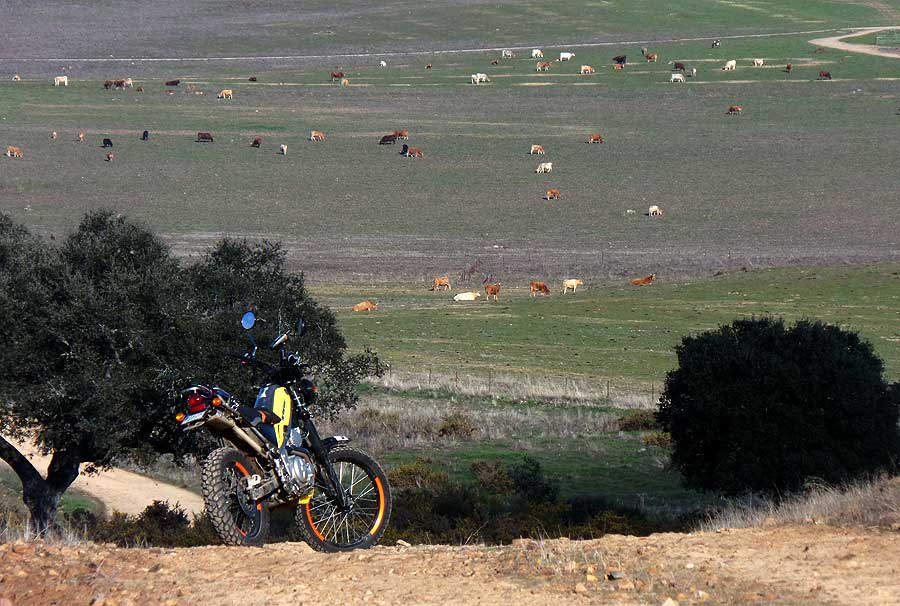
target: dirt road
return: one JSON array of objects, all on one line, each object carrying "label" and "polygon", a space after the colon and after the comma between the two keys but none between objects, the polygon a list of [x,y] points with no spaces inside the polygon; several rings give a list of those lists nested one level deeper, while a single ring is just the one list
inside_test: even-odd
[{"label": "dirt road", "polygon": [[900,603],[900,532],[810,525],[681,535],[662,534],[644,538],[611,535],[595,541],[520,541],[505,547],[377,547],[368,551],[334,555],[313,553],[305,544],[285,543],[259,549],[215,547],[184,549],[125,549],[87,544],[65,547],[36,544],[0,545],[0,596],[15,606],[45,606],[51,604],[109,606],[156,604],[171,606],[270,606],[314,603],[333,604],[487,605],[610,604],[685,604],[734,604],[884,606]]},{"label": "dirt road", "polygon": [[844,39],[862,36],[869,34],[900,27],[900,26],[893,26],[889,27],[875,27],[858,30],[851,34],[814,39],[809,41],[813,45],[852,52],[883,57],[900,59],[900,49],[893,49],[843,42]]}]

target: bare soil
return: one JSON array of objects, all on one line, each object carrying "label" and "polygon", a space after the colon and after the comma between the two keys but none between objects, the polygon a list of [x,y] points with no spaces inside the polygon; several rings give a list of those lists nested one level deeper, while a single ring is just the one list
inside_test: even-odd
[{"label": "bare soil", "polygon": [[900,592],[900,532],[811,525],[727,531],[718,533],[662,534],[643,538],[612,535],[594,541],[520,541],[504,547],[395,546],[337,555],[313,553],[305,544],[281,543],[259,549],[224,547],[181,549],[126,549],[90,544],[67,546],[21,543],[0,545],[0,605],[43,606],[53,604],[106,606],[139,604],[245,606],[311,603],[432,604],[664,604],[668,598],[682,604],[876,605],[897,603]]}]

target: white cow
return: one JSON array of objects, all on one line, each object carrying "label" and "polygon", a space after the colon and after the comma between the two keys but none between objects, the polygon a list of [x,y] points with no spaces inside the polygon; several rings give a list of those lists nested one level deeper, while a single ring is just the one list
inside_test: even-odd
[{"label": "white cow", "polygon": [[753,66],[756,67],[762,67],[764,64],[764,59],[760,58],[754,58],[753,61]]},{"label": "white cow", "polygon": [[559,61],[568,61],[575,57],[575,53],[567,52],[561,52],[560,54]]},{"label": "white cow", "polygon": [[534,173],[551,173],[553,169],[553,162],[548,162],[539,164]]},{"label": "white cow", "polygon": [[583,281],[580,279],[567,279],[563,281],[564,289],[564,293],[565,295],[570,288],[573,292],[573,295],[576,291],[578,286],[583,285]]},{"label": "white cow", "polygon": [[540,49],[532,49],[531,53],[531,57],[534,58],[543,58],[544,56],[543,51]]},{"label": "white cow", "polygon": [[685,82],[685,78],[683,74],[681,73],[672,73],[670,77],[670,82],[675,83],[675,82],[679,82],[683,83]]},{"label": "white cow", "polygon": [[487,75],[488,74],[482,73],[471,74],[471,84],[478,84],[488,82],[490,82],[490,80]]},{"label": "white cow", "polygon": [[514,58],[514,54],[511,50],[507,49],[504,49],[501,54],[501,58],[505,59],[509,59]]},{"label": "white cow", "polygon": [[730,60],[728,61],[727,61],[722,69],[725,71],[732,71],[736,69],[736,60]]},{"label": "white cow", "polygon": [[380,67],[384,68],[384,67],[388,66],[387,65],[386,61],[382,60],[380,62]]},{"label": "white cow", "polygon": [[288,148],[287,144],[281,144],[280,147],[280,151],[281,155],[286,155],[288,150]]},{"label": "white cow", "polygon": [[689,75],[692,77],[696,77],[697,73],[697,69],[695,68],[691,68],[690,73]]},{"label": "white cow", "polygon": [[661,209],[658,205],[651,205],[648,210],[648,216],[661,216],[663,213]]},{"label": "white cow", "polygon": [[454,296],[453,301],[473,301],[481,297],[481,293],[477,291],[461,292]]},{"label": "white cow", "polygon": [[67,86],[68,84],[68,77],[66,76],[56,76],[54,79],[54,86]]}]

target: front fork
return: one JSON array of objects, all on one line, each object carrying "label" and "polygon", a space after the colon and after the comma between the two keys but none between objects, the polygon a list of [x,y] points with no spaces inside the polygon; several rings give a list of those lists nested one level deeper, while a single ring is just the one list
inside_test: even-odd
[{"label": "front fork", "polygon": [[342,510],[348,506],[343,488],[331,462],[328,449],[323,442],[307,410],[303,407],[300,414],[304,424],[304,431],[310,448],[319,463],[324,474],[325,488],[332,493],[331,495],[338,507]]}]

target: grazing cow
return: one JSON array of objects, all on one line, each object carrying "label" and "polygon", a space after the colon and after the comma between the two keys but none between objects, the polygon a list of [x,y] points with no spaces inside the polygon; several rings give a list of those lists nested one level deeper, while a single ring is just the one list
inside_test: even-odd
[{"label": "grazing cow", "polygon": [[820,71],[819,74],[819,79],[822,80],[832,80],[832,75],[830,71]]},{"label": "grazing cow", "polygon": [[539,155],[543,155],[546,153],[545,152],[544,148],[540,145],[532,145],[530,150],[529,155],[535,154]]},{"label": "grazing cow", "polygon": [[553,188],[548,189],[543,199],[548,200],[557,200],[561,198],[561,194],[560,190]]},{"label": "grazing cow", "polygon": [[190,90],[192,91],[196,89],[196,83],[188,83],[187,86],[188,90]]},{"label": "grazing cow", "polygon": [[578,286],[584,285],[582,279],[567,279],[563,281],[564,289],[563,295],[564,293],[565,295],[570,288],[573,292],[573,295],[576,291]]},{"label": "grazing cow", "polygon": [[174,95],[175,93],[175,91],[170,89],[166,89],[164,92],[165,94],[170,95]]},{"label": "grazing cow", "polygon": [[552,66],[552,63],[548,62],[538,62],[536,65],[536,71],[540,72],[545,71],[549,71]]},{"label": "grazing cow", "polygon": [[793,65],[790,63],[788,63],[785,68],[786,73],[791,74],[793,70]]},{"label": "grazing cow", "polygon": [[613,67],[614,71],[621,71],[624,69],[624,65],[620,64],[614,64]]},{"label": "grazing cow", "polygon": [[492,59],[490,63],[492,66],[496,66],[500,64],[499,60],[495,59],[493,61]]},{"label": "grazing cow", "polygon": [[144,92],[144,88],[143,86],[139,86],[135,88],[136,92],[140,93]]},{"label": "grazing cow", "polygon": [[725,63],[725,64],[722,69],[724,71],[732,71],[736,70],[736,60],[730,60]]},{"label": "grazing cow", "polygon": [[115,157],[113,153],[107,153],[105,159],[108,163],[109,162],[113,161]]},{"label": "grazing cow", "polygon": [[575,57],[575,53],[569,52],[561,52],[559,58],[560,62],[564,61],[568,61]]},{"label": "grazing cow", "polygon": [[482,83],[490,81],[487,75],[483,73],[476,73],[471,75],[471,83],[476,85]]},{"label": "grazing cow", "polygon": [[398,138],[396,134],[389,134],[381,137],[379,144],[380,145],[395,144]]},{"label": "grazing cow", "polygon": [[179,85],[181,81],[180,79],[175,79],[177,80],[173,80],[167,81],[165,82],[165,86],[179,86]]},{"label": "grazing cow", "polygon": [[256,76],[250,76],[248,79],[249,82],[256,82],[258,81]]},{"label": "grazing cow", "polygon": [[126,78],[124,82],[126,87],[134,88],[133,81],[133,79],[131,78]]},{"label": "grazing cow", "polygon": [[373,302],[368,299],[353,306],[352,309],[353,312],[365,312],[372,311],[377,309],[378,304]]},{"label": "grazing cow", "polygon": [[112,80],[105,80],[103,85],[105,90],[107,90],[114,87],[115,82]]},{"label": "grazing cow", "polygon": [[540,163],[536,169],[535,168],[535,173],[551,173],[553,169],[553,162],[547,162],[545,163]]},{"label": "grazing cow", "polygon": [[648,285],[652,283],[656,280],[656,274],[651,274],[648,276],[634,279],[630,280],[630,284],[638,286]]},{"label": "grazing cow", "polygon": [[595,133],[590,133],[589,136],[588,143],[593,144],[601,144],[605,142],[601,134]]},{"label": "grazing cow", "polygon": [[712,48],[717,48],[721,46],[721,41],[718,39],[716,39],[712,42],[711,47]]},{"label": "grazing cow", "polygon": [[15,74],[13,77],[13,81],[21,81],[21,77],[19,74]]},{"label": "grazing cow", "polygon": [[618,55],[613,57],[612,61],[616,64],[624,66],[627,64],[627,56],[625,55]]},{"label": "grazing cow", "polygon": [[406,144],[404,144],[400,154],[409,157],[421,158],[425,156],[424,155],[422,149],[415,147],[411,147]]},{"label": "grazing cow", "polygon": [[540,49],[532,49],[531,54],[531,58],[544,58],[544,54],[542,50]]},{"label": "grazing cow", "polygon": [[582,65],[580,69],[580,74],[582,75],[586,75],[595,74],[596,72],[595,68],[589,65]]},{"label": "grazing cow", "polygon": [[409,140],[409,130],[405,129],[400,130],[395,130],[392,134],[399,140]]},{"label": "grazing cow", "polygon": [[651,205],[648,210],[648,216],[662,216],[663,214],[662,210],[661,209],[658,205]]},{"label": "grazing cow", "polygon": [[320,131],[314,130],[310,132],[309,140],[315,142],[324,142],[326,139],[326,135]]},{"label": "grazing cow", "polygon": [[429,290],[433,291],[445,289],[447,290],[451,290],[451,285],[450,280],[448,275],[445,275],[434,278],[432,286]]},{"label": "grazing cow", "polygon": [[431,70],[433,67],[431,63],[427,63],[425,69],[427,70]]},{"label": "grazing cow", "polygon": [[141,137],[142,141],[148,141],[149,139],[149,131],[145,130],[144,130]]},{"label": "grazing cow", "polygon": [[84,142],[85,138],[85,134],[84,132],[80,132],[78,135],[77,140],[79,142]]},{"label": "grazing cow", "polygon": [[258,148],[261,146],[262,141],[262,137],[258,137],[254,138],[251,144],[251,147]]},{"label": "grazing cow", "polygon": [[697,73],[697,69],[692,67],[688,75],[691,77],[696,77]]},{"label": "grazing cow", "polygon": [[54,140],[58,139],[58,135],[57,131],[52,131],[50,137],[53,141]]},{"label": "grazing cow", "polygon": [[453,301],[474,301],[481,297],[481,293],[476,291],[465,292],[459,293],[453,297]]},{"label": "grazing cow", "polygon": [[197,138],[196,142],[213,142],[214,140],[212,134],[208,132],[197,132]]},{"label": "grazing cow", "polygon": [[648,63],[651,62],[655,63],[658,62],[658,53],[648,53],[644,55]]},{"label": "grazing cow", "polygon": [[126,89],[126,80],[124,79],[118,79],[114,81],[114,88],[124,90],[125,87]]},{"label": "grazing cow", "polygon": [[332,83],[333,81],[339,80],[345,77],[345,76],[344,72],[340,71],[331,71],[330,74]]},{"label": "grazing cow", "polygon": [[233,99],[233,91],[230,89],[223,89],[218,93],[217,98],[218,99]]},{"label": "grazing cow", "polygon": [[109,148],[113,147],[113,143],[110,138],[104,138],[102,141],[102,147],[105,148]]},{"label": "grazing cow", "polygon": [[549,288],[546,283],[537,281],[530,281],[530,294],[533,298],[539,293],[543,296],[548,296],[551,294]]},{"label": "grazing cow", "polygon": [[386,61],[382,60],[381,60],[379,64],[381,68],[387,67],[387,65]]},{"label": "grazing cow", "polygon": [[675,82],[679,82],[683,83],[685,82],[685,78],[684,74],[680,73],[672,73],[670,76],[670,82],[675,83]]},{"label": "grazing cow", "polygon": [[501,52],[501,58],[505,59],[509,59],[514,58],[514,53],[511,51],[513,50],[505,49]]},{"label": "grazing cow", "polygon": [[281,144],[279,149],[279,153],[282,155],[287,155],[288,149],[288,145],[286,144]]},{"label": "grazing cow", "polygon": [[672,71],[679,71],[684,72],[686,69],[686,65],[682,62],[673,62],[673,66]]},{"label": "grazing cow", "polygon": [[62,86],[67,87],[68,85],[68,77],[66,76],[58,76],[54,77],[54,86]]},{"label": "grazing cow", "polygon": [[754,67],[760,67],[764,66],[764,59],[760,58],[754,58],[752,61]]},{"label": "grazing cow", "polygon": [[21,148],[14,146],[8,146],[5,155],[11,158],[22,158],[23,154]]},{"label": "grazing cow", "polygon": [[742,106],[738,105],[730,105],[726,113],[728,115],[741,115],[742,111]]},{"label": "grazing cow", "polygon": [[349,86],[350,82],[349,79],[345,78],[342,78],[340,82],[340,86]]},{"label": "grazing cow", "polygon": [[484,288],[486,297],[486,301],[490,300],[493,296],[494,301],[499,301],[499,293],[501,289],[502,283],[496,283],[494,284],[485,284]]}]

